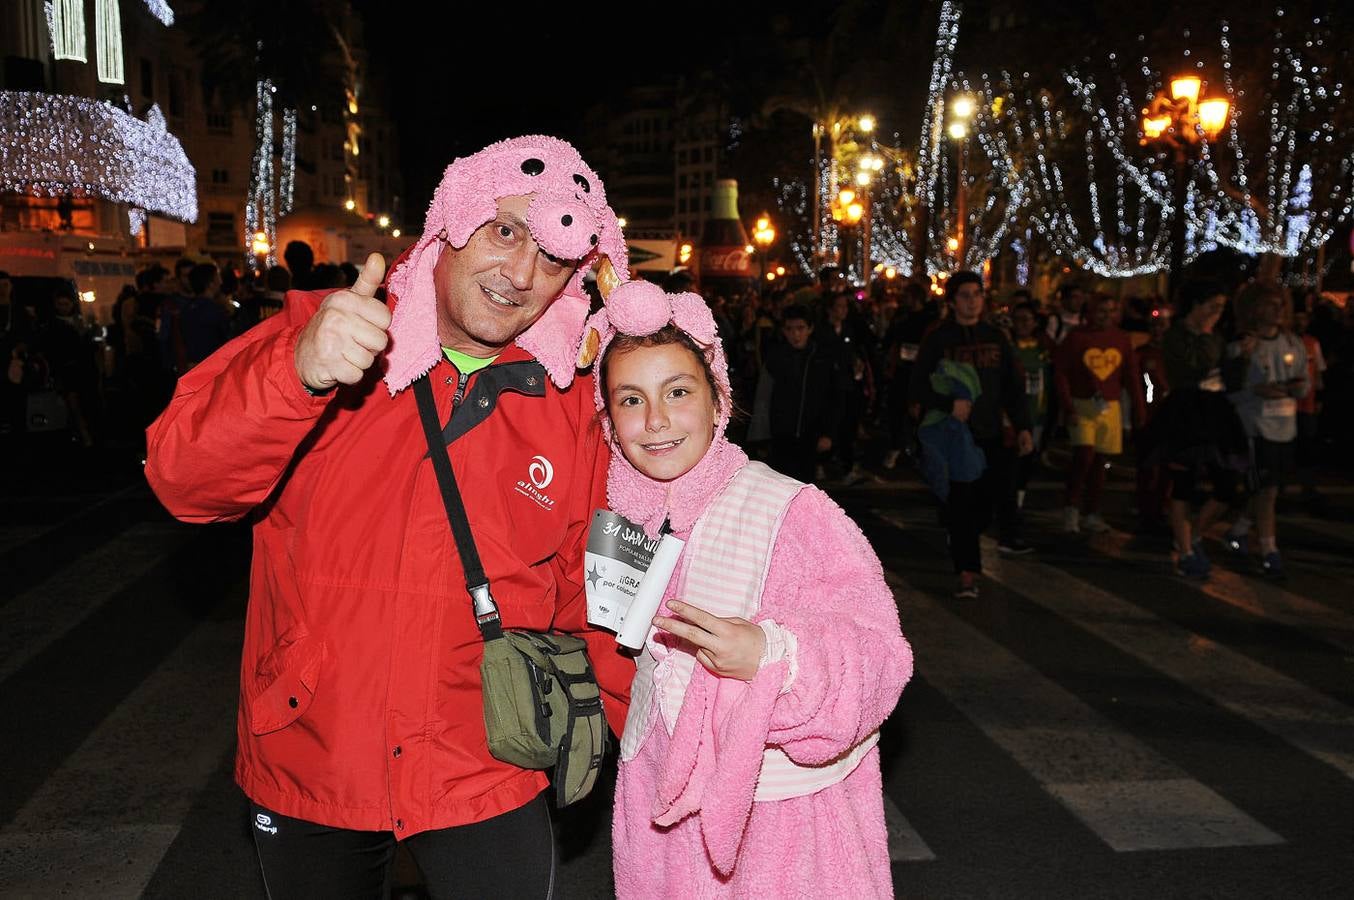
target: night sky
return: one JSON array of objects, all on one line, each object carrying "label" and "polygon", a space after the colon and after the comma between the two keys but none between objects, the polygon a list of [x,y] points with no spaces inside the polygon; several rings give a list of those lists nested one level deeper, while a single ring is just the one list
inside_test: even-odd
[{"label": "night sky", "polygon": [[[767,13],[751,4],[587,4],[581,17],[569,18],[570,4],[475,4],[470,16],[450,5],[395,4],[385,0],[354,0],[364,19],[372,66],[386,66],[406,188],[406,215],[412,224],[420,220],[443,168],[455,157],[473,152],[493,141],[526,133],[547,133],[576,141],[584,109],[635,84],[647,84],[684,71],[695,71],[710,65],[727,68],[748,34],[757,32]],[[395,7],[420,11],[397,18],[383,14]]]}]

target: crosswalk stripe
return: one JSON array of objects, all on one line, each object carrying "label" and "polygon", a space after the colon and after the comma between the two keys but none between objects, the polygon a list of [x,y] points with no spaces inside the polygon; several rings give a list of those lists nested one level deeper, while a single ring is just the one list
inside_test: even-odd
[{"label": "crosswalk stripe", "polygon": [[1280,515],[1278,532],[1282,538],[1282,526],[1284,522],[1289,521],[1302,528],[1316,533],[1337,538],[1347,543],[1354,543],[1354,527],[1346,523],[1323,519],[1316,519],[1309,516],[1298,514]]},{"label": "crosswalk stripe", "polygon": [[142,523],[83,555],[62,570],[0,607],[0,681],[6,679],[53,642],[68,632],[125,587],[187,543],[193,533],[189,527],[171,524]]},{"label": "crosswalk stripe", "polygon": [[893,572],[886,573],[892,585],[903,590],[898,600],[905,613],[905,628],[916,649],[920,673],[992,741],[1005,750],[1055,799],[1115,851],[1279,844],[1283,839],[1095,711],[1095,710]]},{"label": "crosswalk stripe", "polygon": [[4,553],[41,536],[51,530],[55,526],[47,525],[33,525],[12,525],[0,526],[0,553]]},{"label": "crosswalk stripe", "polygon": [[114,709],[0,831],[0,884],[19,896],[39,896],[59,890],[73,896],[135,896],[144,889],[195,798],[233,743],[236,680],[221,675],[235,670],[240,647],[241,623],[208,621],[197,626],[162,664]]},{"label": "crosswalk stripe", "polygon": [[[75,496],[43,498],[44,503],[62,502],[74,505],[75,511],[54,522],[43,524],[9,525],[0,526],[0,553],[5,553],[89,514],[97,509],[145,489],[145,485],[139,482],[108,494],[98,494],[82,498]],[[0,507],[15,502],[12,498],[0,498]],[[33,502],[31,497],[27,502]]]},{"label": "crosswalk stripe", "polygon": [[[984,537],[985,574],[1154,669],[1179,682],[1354,779],[1354,709],[1227,648],[1176,625],[1093,584],[1052,566],[1029,560],[1011,561],[1000,558],[993,540]],[[881,509],[875,513],[887,522],[891,513]]]},{"label": "crosswalk stripe", "polygon": [[[1219,566],[1214,566],[1208,579],[1198,583],[1198,589],[1208,596],[1239,609],[1304,632],[1347,651],[1354,652],[1354,616],[1328,605],[1288,591],[1273,583],[1247,577]],[[1113,530],[1104,534],[1094,536],[1089,540],[1092,547],[1112,557],[1153,563],[1159,566],[1169,563],[1162,557],[1129,550],[1127,545],[1133,537],[1121,531]]]},{"label": "crosswalk stripe", "polygon": [[885,824],[888,837],[889,862],[908,862],[927,861],[935,859],[935,854],[911,825],[893,800],[885,792],[884,801]]}]

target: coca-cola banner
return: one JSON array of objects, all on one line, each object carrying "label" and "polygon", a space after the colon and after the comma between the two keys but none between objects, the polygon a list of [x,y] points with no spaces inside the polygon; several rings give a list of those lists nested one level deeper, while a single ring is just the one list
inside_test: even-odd
[{"label": "coca-cola banner", "polygon": [[700,274],[702,278],[718,278],[727,277],[744,278],[751,277],[751,267],[749,255],[743,246],[716,246],[702,249],[700,260]]}]

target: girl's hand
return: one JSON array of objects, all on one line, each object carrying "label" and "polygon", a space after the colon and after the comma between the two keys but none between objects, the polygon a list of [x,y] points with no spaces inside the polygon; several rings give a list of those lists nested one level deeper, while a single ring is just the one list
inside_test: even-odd
[{"label": "girl's hand", "polygon": [[696,658],[708,671],[717,676],[749,681],[757,674],[765,647],[765,634],[758,625],[738,617],[720,618],[691,605],[676,600],[668,602],[668,607],[678,618],[655,616],[652,622],[656,627],[681,638],[697,647]]}]

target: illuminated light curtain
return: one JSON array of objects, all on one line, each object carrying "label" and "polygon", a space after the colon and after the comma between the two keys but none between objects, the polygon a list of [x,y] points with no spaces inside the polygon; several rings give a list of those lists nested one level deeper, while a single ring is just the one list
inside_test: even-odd
[{"label": "illuminated light curtain", "polygon": [[87,63],[86,46],[86,33],[83,0],[49,0],[46,6],[50,32],[52,37],[54,58],[58,60],[72,60]]},{"label": "illuminated light curtain", "polygon": [[98,78],[100,82],[114,84],[124,84],[124,66],[120,15],[118,0],[96,0],[96,37]]},{"label": "illuminated light curtain", "polygon": [[168,132],[159,108],[152,106],[144,121],[104,101],[72,96],[0,90],[0,192],[26,193],[41,196],[95,196],[186,222],[197,220],[196,173],[177,138]]}]

